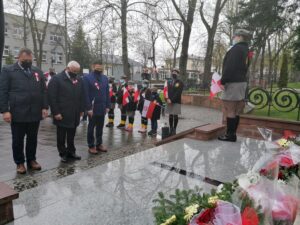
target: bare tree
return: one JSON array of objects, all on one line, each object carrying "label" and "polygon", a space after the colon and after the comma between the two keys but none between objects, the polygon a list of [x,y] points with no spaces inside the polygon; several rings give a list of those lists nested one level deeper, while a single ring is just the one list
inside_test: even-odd
[{"label": "bare tree", "polygon": [[34,57],[36,58],[37,66],[37,67],[41,68],[42,64],[43,52],[43,47],[46,36],[46,33],[49,22],[50,13],[51,5],[53,1],[54,0],[47,0],[46,18],[45,19],[42,23],[38,20],[36,14],[38,10],[38,5],[40,4],[40,0],[35,0],[29,1],[31,0],[25,0],[26,7],[28,8],[28,11],[26,11],[26,15],[28,20],[32,35],[34,52]]},{"label": "bare tree", "polygon": [[204,3],[205,2],[201,1],[200,9],[200,13],[201,19],[204,24],[207,31],[208,36],[207,41],[207,47],[205,56],[204,75],[203,81],[204,87],[208,87],[211,78],[212,56],[213,58],[214,41],[215,35],[218,27],[220,15],[224,7],[228,0],[217,0],[215,5],[214,12],[213,20],[211,26],[205,17],[204,12]]},{"label": "bare tree", "polygon": [[186,17],[184,14],[182,10],[178,5],[175,0],[172,0],[172,2],[182,22],[183,22],[184,30],[182,42],[181,56],[180,57],[179,68],[185,80],[186,78],[187,80],[187,68],[188,54],[190,38],[191,33],[192,29],[192,25],[194,20],[194,15],[196,7],[197,0],[189,0],[188,3],[188,11]]}]

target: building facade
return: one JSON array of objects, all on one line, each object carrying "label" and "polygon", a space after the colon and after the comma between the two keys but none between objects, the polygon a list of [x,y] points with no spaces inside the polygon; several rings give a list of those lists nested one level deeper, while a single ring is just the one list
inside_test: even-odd
[{"label": "building facade", "polygon": [[[43,45],[42,70],[46,73],[50,68],[54,68],[56,72],[61,72],[66,66],[65,53],[64,48],[65,50],[64,44],[65,44],[63,32],[64,32],[64,27],[54,24],[49,23],[46,32],[45,40]],[[2,61],[3,65],[5,65],[8,57],[13,57],[14,60],[17,60],[18,53],[20,49],[24,47],[24,34],[23,17],[7,13],[5,13],[5,43]],[[26,36],[27,36],[26,41],[27,48],[34,50],[33,43],[32,32],[27,21]],[[45,23],[41,21],[38,21],[42,31],[43,26],[44,27]],[[36,65],[36,60],[35,58],[33,64]],[[37,34],[35,31],[35,35],[41,35],[41,33]]]},{"label": "building facade", "polygon": [[[102,59],[105,69],[104,73],[108,76],[112,76],[115,77],[116,80],[118,80],[124,75],[123,72],[123,67],[122,58],[121,56],[113,55],[102,55]],[[131,59],[129,59],[130,75],[130,80],[136,81],[140,81],[141,79],[142,68],[142,64]]]},{"label": "building facade", "polygon": [[[204,71],[204,58],[202,57],[191,55],[188,57],[187,64],[187,69],[188,79],[198,80],[196,81],[199,82],[201,81],[201,77]],[[171,59],[167,59],[165,65],[160,68],[159,69],[159,75],[161,80],[172,77],[171,76],[171,72],[173,60]],[[176,60],[176,68],[179,68],[179,62],[180,60],[179,56]]]}]

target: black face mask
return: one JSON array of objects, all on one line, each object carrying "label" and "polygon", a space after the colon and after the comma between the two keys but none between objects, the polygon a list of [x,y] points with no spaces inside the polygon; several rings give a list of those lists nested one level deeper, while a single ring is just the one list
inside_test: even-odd
[{"label": "black face mask", "polygon": [[94,73],[99,75],[102,74],[102,71],[96,70],[95,69]]},{"label": "black face mask", "polygon": [[73,79],[77,77],[77,74],[72,72],[69,72],[70,77],[73,78]]},{"label": "black face mask", "polygon": [[50,72],[50,76],[52,76],[56,74],[54,72]]},{"label": "black face mask", "polygon": [[28,60],[24,61],[23,61],[20,63],[23,68],[27,70],[28,69],[30,69],[32,65],[32,61],[26,61]]},{"label": "black face mask", "polygon": [[172,77],[175,81],[177,79],[178,75],[176,74],[172,74]]}]

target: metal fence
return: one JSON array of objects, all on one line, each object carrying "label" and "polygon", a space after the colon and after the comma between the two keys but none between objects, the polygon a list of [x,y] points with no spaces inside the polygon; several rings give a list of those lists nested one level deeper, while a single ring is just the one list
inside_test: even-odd
[{"label": "metal fence", "polygon": [[267,115],[271,117],[274,110],[283,113],[288,113],[294,111],[296,112],[295,120],[300,121],[300,93],[298,90],[290,88],[273,88],[272,85],[270,89],[265,89],[258,87],[250,89],[248,93],[248,101],[254,106],[255,110],[267,110]]}]

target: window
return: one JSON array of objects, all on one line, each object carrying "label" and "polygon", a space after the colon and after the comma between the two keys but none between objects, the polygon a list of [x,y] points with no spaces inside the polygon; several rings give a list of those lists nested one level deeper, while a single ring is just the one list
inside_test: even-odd
[{"label": "window", "polygon": [[51,52],[51,59],[53,64],[62,64],[63,60],[63,53],[55,52]]},{"label": "window", "polygon": [[7,37],[8,33],[8,23],[6,21],[5,26],[5,34]]},{"label": "window", "polygon": [[44,34],[43,32],[35,32],[35,36],[36,40],[38,40],[42,39],[42,38]]},{"label": "window", "polygon": [[50,37],[50,42],[53,43],[58,43],[62,42],[62,36],[57,34],[51,34]]},{"label": "window", "polygon": [[43,51],[42,60],[42,62],[46,63],[47,61],[47,51]]},{"label": "window", "polygon": [[10,47],[6,45],[4,47],[3,56],[5,57],[9,56],[10,52]]},{"label": "window", "polygon": [[18,39],[22,39],[24,35],[24,31],[22,27],[14,27],[13,30],[13,37]]},{"label": "window", "polygon": [[18,59],[18,57],[20,49],[19,47],[15,47],[13,53],[14,58],[17,59]]},{"label": "window", "polygon": [[63,55],[62,53],[57,53],[57,62],[58,64],[62,64],[63,58],[62,54]]}]

